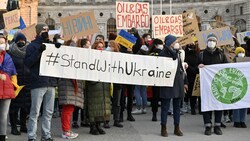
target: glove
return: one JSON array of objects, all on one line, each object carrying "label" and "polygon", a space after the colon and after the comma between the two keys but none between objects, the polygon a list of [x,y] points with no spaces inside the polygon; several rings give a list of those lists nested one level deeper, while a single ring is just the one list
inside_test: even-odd
[{"label": "glove", "polygon": [[40,47],[40,52],[44,52],[42,51],[46,50],[46,45],[44,44],[43,43]]},{"label": "glove", "polygon": [[131,33],[133,34],[137,33],[137,29],[134,27],[132,28],[131,29]]},{"label": "glove", "polygon": [[60,43],[55,43],[55,47],[58,48],[60,48],[62,44]]}]

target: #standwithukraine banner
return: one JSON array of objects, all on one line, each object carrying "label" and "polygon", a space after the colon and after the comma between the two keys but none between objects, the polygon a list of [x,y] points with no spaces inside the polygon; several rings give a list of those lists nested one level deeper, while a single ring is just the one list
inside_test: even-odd
[{"label": "#standwithukraine banner", "polygon": [[250,84],[250,75],[249,71],[250,67],[250,62],[246,62],[242,63],[231,63],[215,65],[211,65],[205,66],[206,67],[200,69],[200,73],[201,101],[201,110],[204,111],[222,110],[233,109],[247,108],[250,107],[250,92],[249,88]]},{"label": "#standwithukraine banner", "polygon": [[46,44],[46,49],[43,53],[41,58],[40,69],[40,75],[44,76],[48,76],[64,78],[83,80],[97,81],[114,83],[129,84],[147,85],[158,86],[168,86],[172,88],[177,68],[177,61],[170,58],[162,57],[146,56],[112,52],[89,49],[73,47],[62,46],[58,49],[52,44]]}]

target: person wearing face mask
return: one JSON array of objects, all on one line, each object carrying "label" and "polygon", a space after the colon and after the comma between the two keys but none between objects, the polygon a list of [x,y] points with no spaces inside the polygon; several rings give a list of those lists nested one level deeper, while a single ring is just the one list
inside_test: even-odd
[{"label": "person wearing face mask", "polygon": [[165,57],[169,57],[178,62],[176,73],[174,80],[174,82],[173,87],[160,87],[161,108],[161,136],[166,137],[168,136],[167,127],[166,128],[167,123],[168,109],[169,111],[170,104],[171,98],[173,102],[173,108],[174,128],[174,134],[178,136],[183,136],[183,133],[181,132],[179,124],[180,124],[180,106],[181,100],[184,96],[184,87],[187,91],[188,88],[186,79],[183,79],[184,73],[184,69],[180,58],[179,53],[180,46],[176,37],[172,35],[167,35],[165,38],[165,46],[163,50],[160,54],[159,56]]},{"label": "person wearing face mask", "polygon": [[[239,128],[247,128],[246,122],[247,116],[247,108],[242,108],[244,109],[234,109],[233,111],[233,115],[234,127]],[[234,62],[236,62],[236,58],[243,58],[245,57],[245,49],[241,47],[237,47],[235,51],[235,53],[236,57],[234,58]]]},{"label": "person wearing face mask", "polygon": [[[158,104],[158,103],[160,99],[159,96],[159,87],[155,86],[152,87],[153,96],[151,106],[152,104],[152,111],[153,115],[152,117],[152,121],[157,121]],[[149,54],[152,56],[159,56],[160,52],[162,51],[164,47],[163,45],[163,41],[159,39],[155,38],[157,39],[154,39],[152,44],[153,46],[153,51]]]},{"label": "person wearing face mask", "polygon": [[[21,133],[22,132],[27,133],[26,123],[26,119],[29,112],[31,103],[30,92],[30,86],[29,88],[30,83],[29,81],[30,77],[30,73],[29,68],[25,65],[24,64],[23,60],[25,56],[27,47],[29,43],[27,41],[25,35],[20,32],[20,33],[17,34],[15,38],[14,43],[11,44],[10,47],[9,53],[12,58],[18,74],[17,77],[18,81],[18,85],[25,85],[25,87],[21,90],[16,98],[11,101],[9,114],[11,126],[11,134],[16,135],[20,135]],[[19,132],[17,128],[18,115],[19,109],[20,111],[20,121],[21,127]]]},{"label": "person wearing face mask", "polygon": [[13,100],[16,96],[14,92],[14,87],[13,85],[14,81],[17,85],[17,80],[16,76],[17,74],[16,69],[11,57],[6,51],[7,42],[7,38],[4,35],[0,34],[0,88],[0,118],[0,139],[1,141],[5,141],[6,139],[7,125],[8,121],[7,121],[10,103],[12,98]]},{"label": "person wearing face mask", "polygon": [[42,126],[42,141],[53,141],[50,130],[51,130],[51,119],[53,114],[54,106],[55,92],[55,88],[57,85],[57,79],[52,77],[40,76],[39,74],[40,64],[40,60],[42,53],[46,48],[46,47],[45,43],[49,42],[49,38],[48,33],[49,30],[47,25],[43,23],[38,23],[35,27],[37,35],[35,39],[27,46],[26,52],[24,60],[24,64],[29,68],[31,76],[30,81],[31,95],[31,107],[29,116],[28,127],[28,133],[27,133],[29,141],[33,141],[36,140],[37,136],[36,131],[37,133],[37,124],[40,108],[42,104],[43,103]]},{"label": "person wearing face mask", "polygon": [[[206,65],[219,64],[224,63],[228,63],[228,62],[225,55],[222,50],[221,50],[218,48],[217,47],[218,40],[215,34],[211,33],[207,36],[207,45],[206,49],[202,52],[200,54],[198,60],[198,68],[201,68],[205,66]],[[211,135],[212,124],[211,119],[212,115],[212,111],[208,111],[206,112],[202,112],[205,126],[205,130],[204,134],[207,135]],[[216,111],[218,110],[214,111],[215,122],[214,125],[214,133],[218,135],[222,135],[223,134],[220,128],[221,125],[222,111]]]}]

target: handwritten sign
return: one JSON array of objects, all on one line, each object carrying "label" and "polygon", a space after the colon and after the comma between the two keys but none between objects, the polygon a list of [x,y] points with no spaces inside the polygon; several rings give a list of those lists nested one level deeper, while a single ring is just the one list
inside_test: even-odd
[{"label": "handwritten sign", "polygon": [[36,24],[33,24],[29,26],[21,31],[26,37],[28,41],[31,41],[35,39],[36,35],[36,29],[35,28]]},{"label": "handwritten sign", "polygon": [[99,32],[98,26],[97,25],[96,20],[94,16],[94,11],[90,12],[81,13],[77,15],[70,16],[63,18],[60,19],[61,23],[61,29],[63,33],[64,40],[68,40],[72,38],[72,36],[75,36],[80,37],[90,35]]},{"label": "handwritten sign", "polygon": [[236,62],[250,62],[250,57],[242,57],[244,58],[237,57],[236,60]]},{"label": "handwritten sign", "polygon": [[150,27],[150,16],[149,7],[149,3],[135,2],[116,2],[116,25],[117,29],[130,29],[134,27],[138,29],[149,29]]},{"label": "handwritten sign", "polygon": [[217,36],[218,42],[217,46],[220,47],[218,46],[228,45],[234,43],[232,36],[231,31],[229,27],[222,27],[224,28],[219,28],[205,31],[199,32],[198,31],[197,36],[199,44],[200,49],[205,49],[207,45],[207,36],[211,33],[213,33]]},{"label": "handwritten sign", "polygon": [[111,83],[132,84],[144,85],[167,86],[172,87],[176,73],[177,65],[177,60],[173,60],[172,58],[162,57],[135,55],[105,51],[90,49],[63,46],[58,49],[52,44],[46,44],[46,49],[43,53],[41,58],[40,69],[40,75],[45,76],[50,76],[63,78],[85,80],[107,82]]},{"label": "handwritten sign", "polygon": [[182,15],[153,15],[152,21],[153,31],[154,38],[160,38],[164,37],[169,34],[171,34],[178,37],[182,37],[183,35],[183,24]]},{"label": "handwritten sign", "polygon": [[244,40],[245,36],[250,36],[250,31],[246,31],[248,32],[243,32],[235,34],[237,35],[237,38],[240,44],[246,44],[246,42]]},{"label": "handwritten sign", "polygon": [[178,39],[181,46],[182,46],[193,43],[194,42],[192,38],[196,36],[196,33],[200,32],[199,31],[199,29],[198,22],[196,17],[195,10],[188,10],[187,12],[182,14],[183,18],[183,32],[184,30],[183,35],[184,33],[183,37],[182,37]]},{"label": "handwritten sign", "polygon": [[127,48],[132,48],[133,46],[136,42],[137,38],[133,36],[124,30],[121,30],[119,33],[119,34],[115,40],[116,42],[122,45]]},{"label": "handwritten sign", "polygon": [[8,12],[3,14],[3,16],[6,30],[7,29],[12,29],[20,26],[20,10],[15,10]]},{"label": "handwritten sign", "polygon": [[192,96],[200,96],[200,76],[201,75],[197,74],[195,80],[192,92]]},{"label": "handwritten sign", "polygon": [[210,22],[211,27],[215,29],[215,28],[219,28],[229,26],[231,31],[232,35],[236,35],[235,34],[237,30],[238,29],[233,26],[228,25],[225,23],[218,21],[214,21],[216,22]]},{"label": "handwritten sign", "polygon": [[7,7],[7,1],[9,0],[1,0],[0,3],[0,10],[5,10]]}]

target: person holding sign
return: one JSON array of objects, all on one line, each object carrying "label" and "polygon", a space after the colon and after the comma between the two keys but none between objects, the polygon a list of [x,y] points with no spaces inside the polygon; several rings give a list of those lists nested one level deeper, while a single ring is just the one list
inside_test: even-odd
[{"label": "person holding sign", "polygon": [[[245,124],[246,122],[247,113],[247,109],[245,108],[241,109],[234,109],[233,111],[233,115],[234,127],[239,128],[247,128],[247,125]],[[245,49],[241,47],[237,47],[235,51],[235,53],[236,57],[235,56],[234,60],[236,63],[236,58],[243,58],[245,57]]]},{"label": "person holding sign", "polygon": [[[206,49],[202,52],[200,54],[198,64],[198,68],[202,68],[206,65],[219,64],[224,63],[228,63],[228,62],[224,53],[218,48],[217,49],[218,40],[215,34],[211,33],[207,36],[207,45]],[[204,134],[207,135],[211,135],[212,121],[211,123],[212,111],[206,111],[208,112],[203,112],[203,118],[205,126],[205,130]],[[214,111],[215,116],[215,120],[214,133],[218,135],[222,135],[223,134],[220,128],[221,125],[222,111]]]},{"label": "person holding sign", "polygon": [[31,88],[31,106],[29,119],[28,126],[28,137],[29,141],[33,141],[36,140],[37,134],[36,135],[37,128],[37,124],[40,108],[42,104],[43,103],[42,126],[42,141],[53,141],[50,130],[51,130],[51,120],[53,113],[54,109],[55,89],[56,85],[57,87],[57,79],[55,78],[41,76],[39,75],[40,65],[40,59],[42,54],[45,49],[46,51],[46,45],[42,43],[48,43],[49,41],[49,37],[48,33],[49,29],[47,25],[43,23],[40,23],[35,26],[37,36],[36,37],[28,46],[26,50],[26,54],[24,60],[25,65],[30,69],[31,77],[30,81],[32,82],[30,86]]},{"label": "person holding sign", "polygon": [[178,136],[183,136],[183,134],[181,131],[179,126],[180,122],[180,106],[181,100],[184,96],[184,87],[187,91],[188,90],[187,83],[187,81],[183,81],[187,79],[183,79],[184,73],[184,68],[182,67],[182,63],[180,58],[179,53],[180,46],[176,37],[172,35],[167,35],[165,38],[165,46],[163,50],[160,54],[159,56],[174,58],[172,59],[178,61],[177,69],[174,81],[173,87],[160,87],[160,98],[162,99],[161,104],[161,136],[166,137],[168,136],[167,127],[166,128],[168,112],[170,106],[170,102],[172,98],[173,100],[173,108],[174,128],[174,134]]}]

